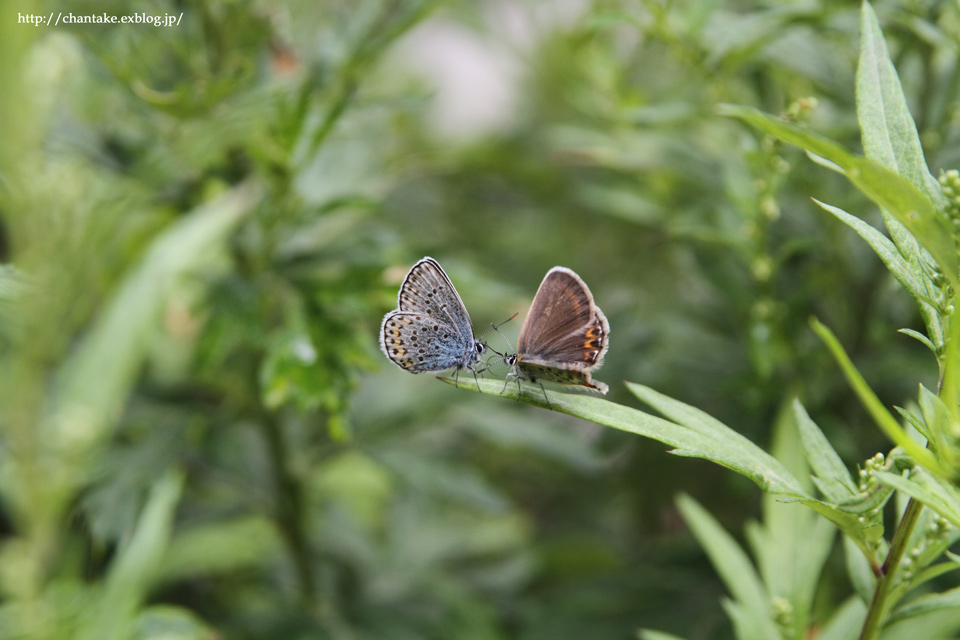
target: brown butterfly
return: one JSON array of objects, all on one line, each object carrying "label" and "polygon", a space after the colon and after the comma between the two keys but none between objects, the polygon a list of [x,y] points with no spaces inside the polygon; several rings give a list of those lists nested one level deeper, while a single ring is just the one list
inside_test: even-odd
[{"label": "brown butterfly", "polygon": [[512,370],[507,374],[504,390],[511,379],[516,379],[518,386],[521,378],[539,384],[550,405],[541,381],[581,386],[606,394],[609,386],[592,378],[591,372],[600,367],[608,348],[609,324],[604,314],[596,305],[588,287],[578,275],[568,268],[558,266],[551,269],[543,279],[520,331],[517,352],[503,356],[503,360]]}]

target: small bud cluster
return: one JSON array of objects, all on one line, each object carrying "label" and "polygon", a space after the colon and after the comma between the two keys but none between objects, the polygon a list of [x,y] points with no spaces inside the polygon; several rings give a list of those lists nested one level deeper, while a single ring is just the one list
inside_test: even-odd
[{"label": "small bud cluster", "polygon": [[816,97],[800,98],[791,103],[788,107],[785,114],[785,119],[794,122],[799,122],[808,120],[811,114],[818,107],[818,101]]},{"label": "small bud cluster", "polygon": [[960,171],[952,169],[945,172],[942,172],[938,179],[942,189],[942,192],[946,200],[946,205],[945,210],[953,225],[955,235],[960,235]]},{"label": "small bud cluster", "polygon": [[931,560],[927,552],[932,550],[935,555],[940,551],[936,548],[952,533],[953,525],[934,511],[930,517],[930,521],[923,535],[917,543],[904,557],[901,562],[901,569],[904,580],[909,580],[915,572],[926,566]]},{"label": "small bud cluster", "polygon": [[859,473],[859,489],[864,496],[877,486],[878,482],[874,474],[875,471],[885,469],[886,461],[883,453],[878,453],[866,461],[864,466]]},{"label": "small bud cluster", "polygon": [[789,630],[793,629],[794,621],[794,609],[791,603],[785,597],[777,595],[772,598],[771,603],[775,622],[780,629]]}]

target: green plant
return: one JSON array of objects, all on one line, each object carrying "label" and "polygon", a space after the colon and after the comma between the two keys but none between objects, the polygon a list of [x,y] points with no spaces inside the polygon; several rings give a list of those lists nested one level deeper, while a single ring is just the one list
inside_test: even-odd
[{"label": "green plant", "polygon": [[[812,609],[819,573],[833,543],[831,523],[845,533],[848,573],[857,594],[836,608],[817,636],[830,639],[896,637],[899,629],[928,638],[946,636],[960,627],[960,592],[923,593],[934,578],[960,567],[948,547],[960,538],[960,441],[960,322],[953,322],[959,278],[955,213],[960,207],[960,178],[954,170],[936,179],[928,173],[919,139],[872,7],[864,2],[861,15],[861,45],[857,76],[857,110],[866,157],[854,155],[839,145],[792,123],[746,107],[722,106],[720,113],[749,123],[779,140],[802,147],[814,161],[842,175],[881,208],[891,240],[863,221],[835,207],[818,203],[864,238],[918,305],[927,334],[903,330],[933,351],[940,373],[936,391],[921,386],[916,406],[896,409],[907,422],[905,427],[886,409],[858,372],[831,331],[814,319],[811,324],[834,356],[850,384],[878,427],[897,445],[888,455],[878,454],[865,462],[858,478],[853,476],[797,399],[782,413],[779,441],[792,437],[803,449],[805,461],[788,447],[775,447],[776,456],[767,453],[740,434],[705,413],[640,385],[626,383],[630,392],[665,416],[666,420],[597,398],[551,395],[552,409],[669,444],[673,454],[708,459],[750,478],[774,499],[765,500],[765,523],[748,529],[748,538],[759,562],[759,574],[729,535],[691,498],[680,498],[679,507],[734,597],[724,604],[738,638],[804,638],[818,628]],[[905,496],[891,540],[884,538],[884,507],[893,496]],[[478,389],[485,393],[501,394],[503,384],[481,380]],[[523,401],[545,407],[534,392],[520,394]],[[782,503],[802,503],[824,519]],[[651,640],[669,636],[645,631],[640,635]],[[518,393],[508,389],[503,395],[515,399]],[[796,436],[783,435],[794,428]]]}]

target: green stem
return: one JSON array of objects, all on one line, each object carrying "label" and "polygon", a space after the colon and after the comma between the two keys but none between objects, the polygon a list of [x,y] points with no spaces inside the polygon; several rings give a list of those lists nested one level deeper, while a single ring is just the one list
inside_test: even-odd
[{"label": "green stem", "polygon": [[923,503],[911,498],[908,503],[893,539],[886,559],[881,569],[881,574],[877,580],[873,595],[859,640],[875,640],[879,635],[886,616],[888,598],[890,594],[896,574],[910,538],[923,508]]},{"label": "green stem", "polygon": [[309,548],[302,515],[304,511],[304,500],[301,484],[288,467],[289,451],[281,426],[272,414],[264,410],[261,416],[261,422],[269,451],[276,492],[276,516],[282,536],[291,556],[291,560],[297,573],[302,603],[309,610],[316,602],[316,593],[313,558]]}]

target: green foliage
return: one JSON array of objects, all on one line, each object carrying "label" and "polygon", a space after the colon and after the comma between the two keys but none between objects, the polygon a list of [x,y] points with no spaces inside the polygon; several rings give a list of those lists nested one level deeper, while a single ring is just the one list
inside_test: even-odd
[{"label": "green foliage", "polygon": [[[911,438],[870,388],[832,332],[816,319],[812,327],[834,355],[850,384],[880,429],[898,446],[887,461],[882,454],[868,461],[857,486],[848,476],[845,465],[798,401],[793,411],[816,485],[827,500],[814,500],[777,461],[725,425],[696,410],[639,385],[627,384],[633,393],[672,420],[673,424],[634,410],[593,399],[551,400],[555,409],[608,426],[650,437],[678,448],[672,452],[710,460],[752,479],[761,489],[807,505],[840,528],[860,549],[877,579],[864,578],[860,571],[850,571],[862,594],[872,593],[867,611],[841,609],[827,637],[851,637],[859,626],[861,639],[877,638],[885,625],[922,616],[931,634],[940,632],[932,613],[951,613],[946,629],[960,625],[953,591],[925,596],[898,610],[904,596],[931,578],[956,568],[952,560],[931,566],[959,536],[960,493],[955,488],[958,420],[956,372],[960,355],[960,323],[952,323],[954,291],[958,283],[957,245],[938,182],[929,174],[913,121],[872,8],[864,2],[861,20],[861,51],[857,75],[858,116],[867,157],[856,157],[834,142],[752,108],[724,105],[720,114],[736,117],[786,142],[803,147],[815,160],[845,175],[856,188],[883,208],[893,242],[837,207],[819,204],[858,231],[915,299],[927,326],[928,336],[916,335],[936,353],[941,368],[940,389],[948,403],[920,386],[921,416],[900,410],[929,444],[929,450]],[[764,547],[777,537],[764,538],[755,527],[753,541],[762,569],[770,558],[784,559],[801,546],[808,570],[804,592],[778,601],[774,587],[784,572],[766,572],[763,581],[731,537],[693,499],[682,497],[679,508],[735,599],[724,604],[738,638],[797,638],[806,636],[813,591],[830,539],[804,530],[799,521],[780,531],[780,543],[788,533],[800,534],[794,544],[775,550]],[[910,497],[889,547],[883,537],[882,507],[895,490]]]},{"label": "green foliage", "polygon": [[[950,170],[934,180],[929,168],[956,166],[957,7],[886,2],[874,10],[827,2],[793,4],[596,0],[576,14],[535,2],[499,4],[422,1],[168,3],[3,3],[8,17],[31,12],[184,14],[178,27],[71,24],[28,28],[13,17],[0,23],[0,574],[0,638],[337,638],[648,638],[755,638],[952,637],[957,627],[956,558],[960,340],[953,318],[960,181]],[[479,329],[525,309],[545,269],[563,263],[583,274],[612,323],[612,346],[600,378],[644,381],[612,388],[609,400],[549,390],[550,413],[538,386],[517,386],[462,375],[458,390],[391,368],[373,339],[407,266],[426,253],[443,261]],[[426,75],[479,50],[520,88],[493,134],[444,123],[443,104],[493,105],[496,84],[457,102]],[[719,467],[663,456],[637,434]],[[886,433],[898,447],[849,471],[851,461],[883,446]],[[914,312],[892,288],[870,247],[917,305]],[[887,234],[877,229],[862,196],[879,206]],[[850,62],[859,21],[862,45],[856,70]],[[884,405],[916,396],[898,410],[903,428]],[[626,406],[638,398],[664,418]],[[820,317],[825,349],[807,320]],[[840,529],[846,570],[833,550]],[[417,45],[465,45],[417,53]]]}]

